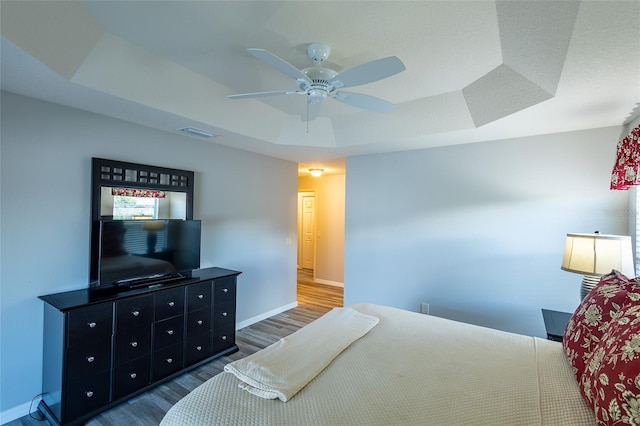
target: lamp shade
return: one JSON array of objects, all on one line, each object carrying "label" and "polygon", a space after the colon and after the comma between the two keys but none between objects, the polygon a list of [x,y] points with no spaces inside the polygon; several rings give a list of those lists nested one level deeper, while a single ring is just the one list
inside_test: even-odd
[{"label": "lamp shade", "polygon": [[614,269],[630,277],[635,276],[634,263],[631,244],[631,237],[627,236],[596,234],[567,234],[564,255],[561,268],[566,271],[590,275],[604,275]]}]

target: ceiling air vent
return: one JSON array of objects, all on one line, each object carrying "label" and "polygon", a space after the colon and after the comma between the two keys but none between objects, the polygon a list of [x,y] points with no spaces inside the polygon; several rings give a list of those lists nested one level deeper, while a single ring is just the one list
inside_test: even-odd
[{"label": "ceiling air vent", "polygon": [[206,138],[211,138],[219,135],[217,135],[207,131],[192,127],[184,127],[186,128],[182,128],[178,129],[178,131],[189,134],[189,135],[201,137]]}]

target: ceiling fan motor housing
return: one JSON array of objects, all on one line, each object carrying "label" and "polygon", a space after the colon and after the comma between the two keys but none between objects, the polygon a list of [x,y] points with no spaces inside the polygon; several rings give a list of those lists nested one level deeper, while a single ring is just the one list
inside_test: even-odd
[{"label": "ceiling fan motor housing", "polygon": [[337,75],[337,72],[331,69],[322,67],[311,67],[301,70],[314,84],[318,84],[331,85],[330,81]]},{"label": "ceiling fan motor housing", "polygon": [[311,86],[306,82],[301,82],[300,89],[307,91],[310,103],[319,103],[328,97],[329,93],[335,91],[335,87],[331,83],[331,81],[338,73],[328,68],[318,67],[312,67],[301,70],[312,82]]}]

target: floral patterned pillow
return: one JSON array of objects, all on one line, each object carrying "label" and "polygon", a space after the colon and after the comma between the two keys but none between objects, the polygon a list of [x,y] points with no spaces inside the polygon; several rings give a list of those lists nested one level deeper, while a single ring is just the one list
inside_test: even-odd
[{"label": "floral patterned pillow", "polygon": [[629,293],[633,300],[619,311],[617,317],[610,325],[588,361],[586,369],[580,381],[580,390],[584,398],[593,410],[595,414],[599,425],[610,424],[625,424],[640,425],[640,295],[634,291]]},{"label": "floral patterned pillow", "polygon": [[599,343],[610,321],[615,318],[620,308],[627,300],[628,287],[636,283],[619,272],[614,270],[610,273],[602,276],[600,281],[582,301],[571,318],[565,330],[562,344],[566,355],[573,368],[574,373],[578,382],[584,372],[586,363]]}]

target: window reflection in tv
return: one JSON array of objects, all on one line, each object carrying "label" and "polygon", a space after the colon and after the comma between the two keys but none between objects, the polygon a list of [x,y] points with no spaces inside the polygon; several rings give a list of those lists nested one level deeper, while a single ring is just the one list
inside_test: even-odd
[{"label": "window reflection in tv", "polygon": [[140,280],[179,276],[200,267],[201,221],[197,220],[111,220],[100,222],[99,279],[100,285],[124,283]]}]

